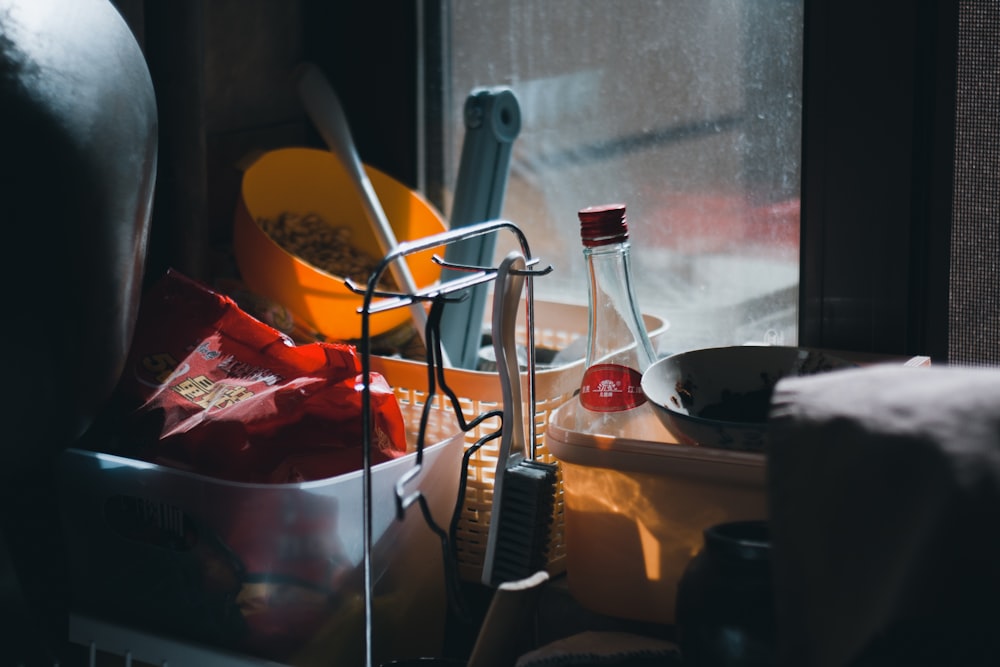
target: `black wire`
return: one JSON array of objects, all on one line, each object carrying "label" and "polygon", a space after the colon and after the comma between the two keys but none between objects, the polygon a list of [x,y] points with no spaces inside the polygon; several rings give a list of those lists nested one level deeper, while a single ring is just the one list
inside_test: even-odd
[{"label": "black wire", "polygon": [[442,297],[433,299],[425,328],[426,351],[428,372],[428,389],[421,415],[417,446],[417,463],[421,462],[427,426],[438,386],[449,399],[463,434],[477,427],[487,419],[500,418],[501,427],[484,435],[466,449],[462,459],[459,486],[449,528],[447,533],[435,522],[423,493],[416,493],[416,499],[425,522],[441,541],[446,591],[448,602],[457,618],[471,625],[474,621],[462,589],[458,568],[457,531],[465,501],[469,460],[487,442],[500,437],[502,429],[502,410],[495,410],[483,413],[467,422],[458,396],[447,384],[440,332],[440,324],[444,307],[448,300]]}]

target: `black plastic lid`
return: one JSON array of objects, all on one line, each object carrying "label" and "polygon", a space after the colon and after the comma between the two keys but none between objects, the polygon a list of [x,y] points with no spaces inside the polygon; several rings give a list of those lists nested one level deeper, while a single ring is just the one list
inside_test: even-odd
[{"label": "black plastic lid", "polygon": [[740,520],[714,525],[704,530],[705,546],[713,552],[728,558],[734,558],[744,561],[767,561],[770,557],[770,536],[768,524],[765,520]]}]

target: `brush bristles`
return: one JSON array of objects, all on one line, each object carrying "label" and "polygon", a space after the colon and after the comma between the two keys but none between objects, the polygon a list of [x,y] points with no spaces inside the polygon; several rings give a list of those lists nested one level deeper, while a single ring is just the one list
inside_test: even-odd
[{"label": "brush bristles", "polygon": [[555,465],[528,460],[523,460],[504,471],[503,490],[499,511],[495,511],[492,520],[498,521],[491,584],[496,584],[525,578],[546,567],[548,546],[554,509],[557,478]]}]

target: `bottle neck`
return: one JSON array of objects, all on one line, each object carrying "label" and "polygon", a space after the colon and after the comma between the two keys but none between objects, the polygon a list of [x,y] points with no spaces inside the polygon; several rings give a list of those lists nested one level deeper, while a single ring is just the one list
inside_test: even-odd
[{"label": "bottle neck", "polygon": [[626,241],[584,248],[584,256],[587,264],[589,279],[589,314],[587,367],[600,363],[612,363],[627,366],[641,373],[655,360],[655,354],[643,321],[635,293],[630,258],[630,244]]}]

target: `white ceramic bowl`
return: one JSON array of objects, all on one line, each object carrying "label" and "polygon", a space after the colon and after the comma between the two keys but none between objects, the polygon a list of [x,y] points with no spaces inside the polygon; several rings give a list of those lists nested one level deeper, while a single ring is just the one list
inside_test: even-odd
[{"label": "white ceramic bowl", "polygon": [[649,367],[642,377],[642,388],[662,422],[682,444],[749,451],[763,451],[771,395],[775,385],[782,377],[805,375],[852,367],[856,365],[822,351],[800,347],[747,345],[697,349],[674,354],[659,360]]}]

